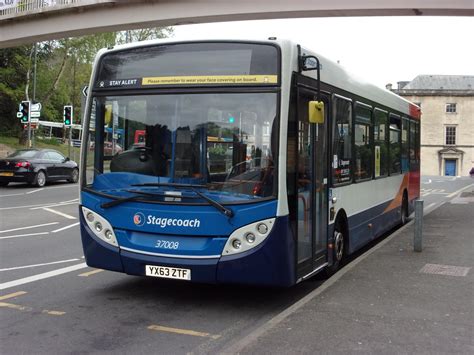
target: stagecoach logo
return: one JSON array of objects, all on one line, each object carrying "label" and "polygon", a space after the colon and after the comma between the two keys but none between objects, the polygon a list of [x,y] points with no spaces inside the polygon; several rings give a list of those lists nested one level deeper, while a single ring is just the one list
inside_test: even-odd
[{"label": "stagecoach logo", "polygon": [[143,213],[139,212],[135,214],[133,218],[134,224],[138,226],[143,226],[145,222],[145,217]]},{"label": "stagecoach logo", "polygon": [[145,224],[150,225],[154,225],[158,226],[162,228],[169,227],[178,227],[199,228],[200,226],[200,220],[196,218],[197,219],[191,219],[169,218],[158,217],[151,215],[146,216],[140,212],[136,212],[133,217],[133,221],[135,225],[140,227]]}]

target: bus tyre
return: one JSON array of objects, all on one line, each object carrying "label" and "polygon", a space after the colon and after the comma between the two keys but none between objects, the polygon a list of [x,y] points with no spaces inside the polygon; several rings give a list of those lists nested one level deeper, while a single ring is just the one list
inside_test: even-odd
[{"label": "bus tyre", "polygon": [[46,182],[46,176],[44,172],[45,171],[39,170],[41,171],[38,171],[34,179],[33,184],[34,186],[41,187],[45,186]]},{"label": "bus tyre", "polygon": [[407,223],[408,219],[408,204],[406,194],[404,194],[402,202],[400,209],[400,223],[401,225],[405,225]]},{"label": "bus tyre", "polygon": [[336,222],[334,232],[334,241],[333,248],[329,250],[331,250],[332,254],[333,264],[327,267],[324,274],[324,277],[329,277],[336,273],[343,264],[345,260],[347,253],[346,248],[347,250],[347,245],[346,240],[347,242],[346,234],[343,222],[340,220]]}]

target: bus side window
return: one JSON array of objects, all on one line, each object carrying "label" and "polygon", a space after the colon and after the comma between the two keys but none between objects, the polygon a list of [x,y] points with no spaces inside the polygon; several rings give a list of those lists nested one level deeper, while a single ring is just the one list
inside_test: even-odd
[{"label": "bus side window", "polygon": [[374,164],[375,178],[386,176],[388,173],[388,163],[389,159],[388,154],[388,136],[387,132],[388,120],[388,113],[379,109],[375,109],[374,114]]},{"label": "bus side window", "polygon": [[350,182],[352,178],[351,165],[352,167],[351,161],[352,155],[351,151],[352,141],[352,104],[350,100],[339,96],[333,95],[333,120],[332,135],[333,139],[332,162],[332,169],[333,183],[337,184]]},{"label": "bus side window", "polygon": [[407,117],[403,117],[402,121],[401,144],[401,166],[402,172],[405,172],[409,171],[410,167],[409,160],[409,121]]},{"label": "bus side window", "polygon": [[415,164],[416,162],[415,154],[416,140],[415,123],[414,121],[410,121],[410,125],[409,142],[409,154],[410,164]]},{"label": "bus side window", "polygon": [[371,108],[362,104],[357,103],[355,110],[354,141],[355,168],[354,175],[356,181],[365,180],[372,178],[373,155],[372,148],[372,122],[371,118],[372,112]]},{"label": "bus side window", "polygon": [[390,174],[396,174],[401,172],[401,145],[400,147],[401,139],[401,120],[399,115],[390,114],[390,124],[389,128],[390,138]]}]

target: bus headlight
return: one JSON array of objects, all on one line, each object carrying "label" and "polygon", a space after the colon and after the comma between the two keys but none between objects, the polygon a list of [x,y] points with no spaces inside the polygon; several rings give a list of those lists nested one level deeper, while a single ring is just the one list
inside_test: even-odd
[{"label": "bus headlight", "polygon": [[230,235],[223,250],[222,255],[223,256],[241,253],[251,249],[262,243],[268,236],[275,222],[275,218],[272,218],[247,225],[236,230]]},{"label": "bus headlight", "polygon": [[254,243],[256,239],[255,234],[251,233],[247,233],[245,236],[246,240],[249,244],[253,244]]},{"label": "bus headlight", "polygon": [[118,243],[112,227],[108,221],[104,218],[95,212],[85,207],[82,207],[82,212],[86,222],[88,226],[95,236],[107,243],[118,247]]},{"label": "bus headlight", "polygon": [[234,239],[232,243],[233,248],[236,249],[240,249],[241,247],[241,241],[237,239]]}]

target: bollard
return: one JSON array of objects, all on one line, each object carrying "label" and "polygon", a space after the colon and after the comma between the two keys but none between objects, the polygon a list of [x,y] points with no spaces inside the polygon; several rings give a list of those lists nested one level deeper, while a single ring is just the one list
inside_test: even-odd
[{"label": "bollard", "polygon": [[422,250],[422,240],[423,218],[423,200],[416,200],[415,203],[415,218],[414,239],[414,251],[417,252],[421,252]]}]

